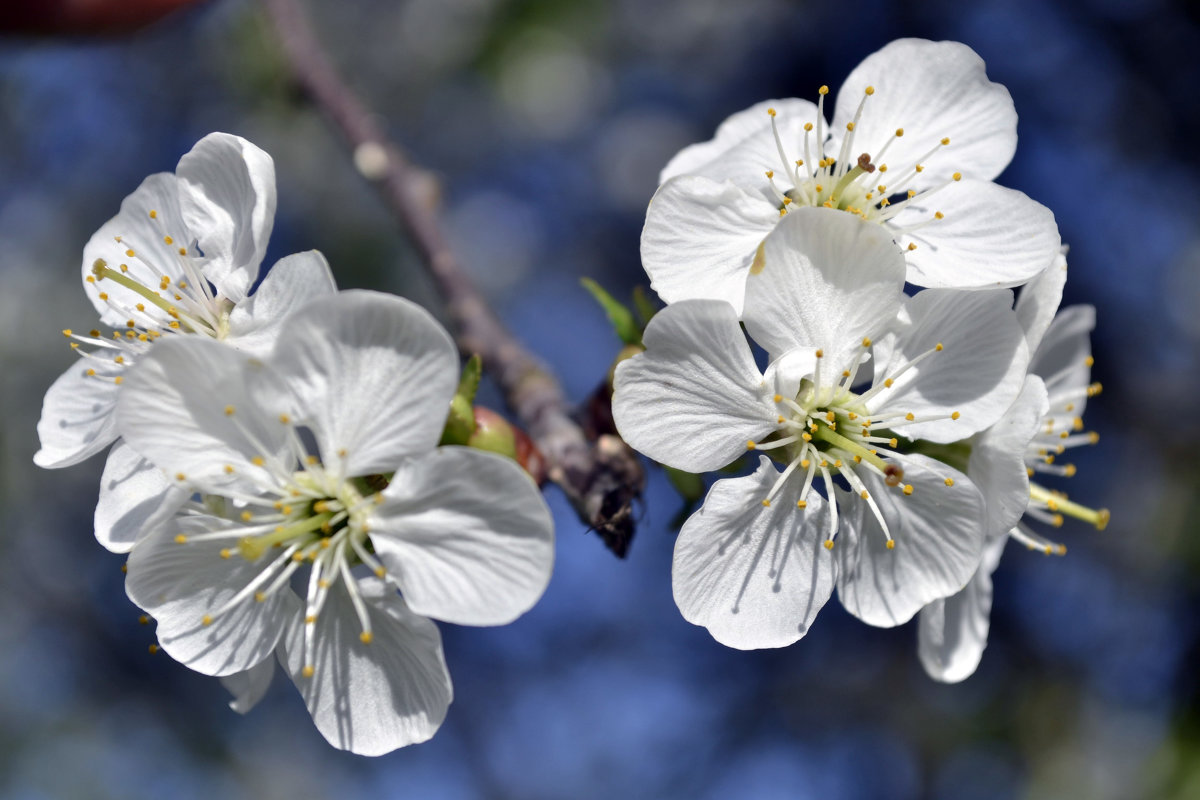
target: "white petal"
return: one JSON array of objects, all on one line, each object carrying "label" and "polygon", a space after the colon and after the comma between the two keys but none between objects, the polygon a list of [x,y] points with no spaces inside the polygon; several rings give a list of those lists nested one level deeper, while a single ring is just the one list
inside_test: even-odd
[{"label": "white petal", "polygon": [[[1063,309],[1058,313],[1048,328],[1037,351],[1031,360],[1029,370],[1044,379],[1052,395],[1056,389],[1086,386],[1090,378],[1088,358],[1091,354],[1090,333],[1095,327],[1095,309],[1089,305],[1074,305]],[[1082,414],[1083,403],[1079,403],[1077,413]]]},{"label": "white petal", "polygon": [[687,300],[667,306],[652,318],[642,340],[648,350],[618,364],[614,380],[613,413],[618,430],[630,445],[656,461],[690,472],[704,472],[724,466],[746,451],[748,440],[756,440],[775,428],[776,413],[771,397],[776,388],[766,382],[757,368],[733,307],[720,300]]},{"label": "white petal", "polygon": [[934,601],[920,611],[918,630],[918,653],[923,666],[930,677],[943,683],[956,683],[972,675],[978,666],[987,643],[992,601],[992,583],[990,571],[979,569],[963,590],[948,598]]},{"label": "white petal", "polygon": [[758,246],[779,220],[778,208],[760,197],[750,195],[729,182],[719,183],[703,177],[681,176],[664,182],[651,201],[641,239],[641,258],[652,287],[666,303],[696,298],[725,300],[740,313],[746,278],[750,271]]},{"label": "white petal", "polygon": [[[43,468],[65,467],[79,463],[105,448],[118,437],[113,411],[120,388],[112,379],[124,372],[124,368],[116,364],[81,358],[69,367],[51,386],[46,393],[37,429],[41,447],[34,456],[34,463]],[[88,369],[95,369],[96,375],[87,376]]]},{"label": "white petal", "polygon": [[1044,335],[1059,308],[1067,276],[1067,264],[1064,253],[1060,252],[1052,264],[1032,279],[1019,292],[1015,307],[1018,320],[1025,334],[1027,346],[1031,354],[1036,353]]},{"label": "white petal", "polygon": [[840,133],[851,122],[868,85],[875,88],[854,131],[853,156],[863,152],[877,154],[898,128],[904,128],[904,137],[894,140],[881,162],[905,173],[945,136],[951,142],[923,163],[929,166],[913,183],[918,187],[938,182],[957,170],[973,178],[992,180],[1006,167],[1015,151],[1017,115],[1010,95],[1004,87],[987,79],[984,62],[968,46],[951,41],[934,42],[918,39],[897,39],[868,57],[855,68],[839,90],[832,128]]},{"label": "white petal", "polygon": [[319,731],[334,747],[367,756],[381,755],[403,746],[428,740],[440,726],[452,697],[452,688],[445,664],[439,632],[430,620],[412,613],[390,584],[365,578],[358,583],[370,617],[373,639],[369,645],[360,641],[361,626],[343,586],[332,591],[314,628],[315,652],[313,677],[304,677],[303,625],[293,625],[285,645],[285,666],[300,691]]},{"label": "white petal", "polygon": [[254,493],[263,485],[278,485],[267,469],[252,463],[258,457],[290,470],[287,442],[290,428],[262,410],[250,396],[247,382],[256,375],[261,381],[269,368],[220,342],[196,336],[179,336],[157,342],[128,375],[116,408],[117,427],[130,446],[178,481],[218,495],[231,486]]},{"label": "white petal", "polygon": [[273,225],[276,203],[274,165],[269,155],[243,138],[224,133],[212,133],[200,140],[179,162],[176,172],[179,179],[182,213],[188,227],[205,257],[204,272],[221,294],[236,303],[244,299],[257,276]]},{"label": "white petal", "polygon": [[[292,617],[300,613],[300,601],[286,586],[260,603],[251,596],[225,613],[218,614],[227,601],[248,585],[280,553],[270,550],[254,563],[236,554],[236,539],[176,542],[175,535],[197,536],[224,527],[228,523],[211,517],[183,517],[139,542],[133,549],[127,563],[126,590],[129,598],[156,620],[159,643],[173,658],[203,674],[221,676],[247,670],[270,656]],[[235,551],[229,558],[221,558],[221,549],[232,547]],[[213,616],[211,624],[203,625],[205,615]]]},{"label": "white petal", "polygon": [[[174,281],[184,276],[177,248],[188,245],[190,238],[180,212],[178,182],[174,174],[159,173],[147,177],[135,191],[124,199],[118,214],[102,226],[86,244],[83,253],[82,274],[85,292],[100,315],[101,323],[111,327],[124,328],[131,312],[141,302],[146,308],[134,318],[140,325],[152,320],[163,326],[170,321],[166,314],[140,295],[110,280],[87,282],[97,259],[103,259],[108,267],[118,271],[124,264],[126,276],[157,292],[161,276],[166,275]],[[163,237],[170,235],[174,241],[170,246],[166,244]],[[109,301],[98,298],[101,291],[108,295]],[[156,218],[149,217],[152,210]]]},{"label": "white petal", "polygon": [[764,243],[761,269],[752,270],[746,284],[745,321],[750,336],[774,356],[799,346],[822,348],[829,363],[841,371],[847,352],[858,348],[862,337],[875,336],[895,315],[903,298],[904,262],[888,234],[880,226],[863,221],[847,213],[825,208],[802,208],[788,213]]},{"label": "white petal", "polygon": [[284,378],[290,397],[280,396],[274,383],[255,384],[257,394],[267,405],[291,403],[293,415],[312,428],[325,464],[341,463],[344,475],[359,476],[393,471],[404,457],[432,450],[440,438],[459,377],[457,350],[448,333],[425,309],[403,298],[362,290],[344,292],[315,302],[289,317],[281,329],[271,363]]},{"label": "white petal", "polygon": [[[1028,353],[1012,307],[1010,290],[961,291],[931,288],[909,298],[897,320],[895,331],[882,338],[876,345],[876,383],[899,374],[893,387],[876,396],[870,403],[873,412],[909,412],[917,418],[943,416],[939,421],[888,424],[890,429],[905,436],[939,442],[950,442],[963,439],[994,424],[1013,402],[1021,388],[1028,363]],[[940,343],[944,346],[901,375],[901,366],[935,348]],[[961,415],[957,421],[948,417],[956,411]]]},{"label": "white petal", "polygon": [[229,704],[231,709],[241,714],[247,713],[264,697],[270,686],[276,670],[276,659],[272,656],[247,670],[222,677],[219,679],[222,684],[234,697]]},{"label": "white petal", "polygon": [[716,640],[735,649],[751,649],[786,646],[802,638],[832,592],[836,576],[836,558],[822,546],[827,530],[827,508],[818,493],[810,491],[804,511],[796,507],[803,481],[790,480],[767,508],[762,504],[779,474],[768,458],[761,455],[759,469],[751,476],[720,480],[714,484],[703,505],[686,521],[676,541],[672,570],[673,594],[685,620],[707,628]]},{"label": "white petal", "polygon": [[136,542],[172,518],[189,497],[189,491],[174,485],[161,470],[136,452],[123,441],[118,441],[109,453],[101,480],[99,498],[94,517],[95,537],[110,552],[121,553],[129,552]]},{"label": "white petal", "polygon": [[[804,124],[817,122],[817,108],[811,101],[796,99],[775,99],[760,102],[727,118],[718,128],[713,139],[684,148],[663,169],[659,178],[660,184],[679,175],[699,175],[717,181],[729,180],[748,192],[774,199],[764,172],[771,170],[776,172],[777,185],[783,192],[793,187],[793,181],[788,177],[795,168],[794,162],[803,157]],[[767,109],[775,109],[775,121],[788,163],[782,163]]]},{"label": "white petal", "polygon": [[910,233],[897,234],[897,238],[907,257],[908,281],[919,286],[959,288],[1011,287],[1023,283],[1042,272],[1054,262],[1061,250],[1061,241],[1053,212],[1020,192],[982,181],[964,179],[952,183],[916,205],[907,206],[892,220],[891,227],[902,230],[931,220],[937,210],[946,216]]},{"label": "white petal", "polygon": [[[885,627],[903,624],[928,603],[960,591],[980,565],[983,541],[984,505],[981,494],[966,476],[939,462],[918,454],[894,459],[904,469],[903,483],[914,486],[913,494],[905,496],[900,489],[886,486],[882,478],[867,470],[857,472],[886,519],[889,529],[885,534],[867,503],[860,500],[857,495],[841,494],[838,503],[844,515],[835,548],[841,559],[837,593],[845,609],[868,624]],[[895,543],[894,550],[886,547],[889,532]],[[945,484],[946,477],[955,481],[951,487]]]},{"label": "white petal", "polygon": [[327,261],[319,251],[312,250],[287,256],[276,263],[251,297],[237,305],[230,314],[228,342],[241,350],[257,355],[267,355],[273,346],[286,316],[311,301],[336,294],[337,287]]},{"label": "white petal", "polygon": [[513,460],[491,453],[447,445],[403,463],[384,492],[384,502],[374,508],[369,524],[370,538],[377,555],[401,589],[411,611],[460,625],[497,625],[509,623],[537,603],[549,581],[554,561],[553,523],[547,506],[533,480]]},{"label": "white petal", "polygon": [[966,472],[984,496],[987,516],[986,537],[1006,536],[1022,517],[1029,503],[1029,481],[1025,461],[1026,449],[1037,433],[1049,406],[1045,387],[1039,377],[1028,375],[1017,399],[996,424],[975,437]]}]

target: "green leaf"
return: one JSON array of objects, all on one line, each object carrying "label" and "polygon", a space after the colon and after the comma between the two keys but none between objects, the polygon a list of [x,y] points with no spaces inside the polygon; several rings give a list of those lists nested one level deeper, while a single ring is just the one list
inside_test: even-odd
[{"label": "green leaf", "polygon": [[469,438],[477,431],[473,403],[481,379],[482,363],[479,355],[474,353],[464,366],[457,391],[450,404],[450,410],[441,439],[439,444],[467,445]]},{"label": "green leaf", "polygon": [[582,284],[603,308],[616,333],[624,344],[641,344],[641,330],[629,308],[619,302],[593,280],[585,277],[580,280]]},{"label": "green leaf", "polygon": [[654,303],[649,297],[646,290],[643,286],[639,285],[634,287],[632,296],[633,304],[637,314],[639,325],[643,331],[655,314],[659,310]]},{"label": "green leaf", "polygon": [[464,365],[457,391],[458,395],[463,396],[469,403],[473,403],[480,383],[482,371],[482,360],[478,354],[473,354]]}]

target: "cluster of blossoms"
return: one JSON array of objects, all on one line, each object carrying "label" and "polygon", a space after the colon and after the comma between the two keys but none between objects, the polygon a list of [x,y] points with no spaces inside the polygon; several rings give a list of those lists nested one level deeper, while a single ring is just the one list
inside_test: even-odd
[{"label": "cluster of blossoms", "polygon": [[182,158],[175,173],[151,175],[84,248],[83,287],[110,333],[63,331],[79,358],[45,395],[36,463],[48,468],[72,465],[110,447],[95,516],[95,536],[109,551],[128,553],[126,594],[156,621],[159,646],[190,669],[221,678],[243,713],[267,691],[278,661],[300,691],[319,730],[334,746],[370,756],[427,739],[438,729],[453,695],[435,619],[463,625],[501,625],[516,619],[538,600],[550,579],[554,552],[551,516],[536,484],[516,462],[495,453],[440,443],[459,384],[459,358],[451,338],[429,313],[402,298],[366,291],[338,291],[325,259],[315,251],[280,259],[252,294],[273,222],[275,197],[273,161],[263,151],[239,137],[212,133]]},{"label": "cluster of blossoms", "polygon": [[1066,276],[1064,253],[1052,213],[1027,196],[992,183],[1016,151],[1016,115],[1007,90],[988,80],[980,57],[958,43],[900,39],[869,57],[852,72],[838,95],[831,126],[825,117],[823,85],[816,104],[794,99],[766,101],[729,117],[710,141],[688,147],[668,163],[646,217],[641,256],[652,285],[668,304],[643,331],[644,351],[621,363],[615,371],[613,409],[618,430],[633,447],[671,468],[697,473],[719,470],[751,452],[759,457],[753,474],[718,480],[678,534],[673,565],[673,594],[683,615],[728,646],[745,649],[784,646],[800,639],[835,589],[845,609],[872,626],[896,626],[920,614],[918,652],[931,677],[959,681],[974,672],[986,643],[993,571],[1009,538],[1051,554],[1065,552],[1022,520],[1061,525],[1065,514],[1102,528],[1109,518],[1031,480],[1034,475],[1071,476],[1075,469],[1056,460],[1066,448],[1095,441],[1080,419],[1085,399],[1100,389],[1089,383],[1091,308],[1058,309]]}]

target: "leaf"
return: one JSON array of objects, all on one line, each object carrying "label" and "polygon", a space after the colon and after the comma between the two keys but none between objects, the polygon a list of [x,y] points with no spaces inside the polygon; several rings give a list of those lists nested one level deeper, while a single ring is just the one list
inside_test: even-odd
[{"label": "leaf", "polygon": [[641,344],[641,330],[629,308],[619,302],[593,280],[585,277],[580,280],[582,284],[603,308],[616,333],[624,344]]}]

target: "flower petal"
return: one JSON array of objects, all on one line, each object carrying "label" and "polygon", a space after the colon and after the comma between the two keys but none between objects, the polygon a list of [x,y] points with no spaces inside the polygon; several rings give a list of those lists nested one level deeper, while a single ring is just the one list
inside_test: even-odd
[{"label": "flower petal", "polygon": [[[111,268],[123,271],[127,276],[152,290],[158,289],[161,276],[165,275],[176,281],[184,276],[177,248],[188,244],[189,236],[180,211],[178,181],[172,173],[158,173],[147,177],[137,189],[123,200],[119,213],[107,222],[90,238],[83,251],[82,274],[85,292],[99,314],[102,324],[123,329],[139,302],[146,308],[135,315],[135,321],[142,325],[152,320],[159,325],[165,325],[171,320],[164,311],[146,302],[144,297],[110,280],[94,281],[93,268],[98,258]],[[168,234],[178,241],[169,246],[163,240]],[[99,299],[102,291],[109,299]]]},{"label": "flower petal", "polygon": [[[948,598],[936,600],[921,610],[918,619],[918,652],[920,660],[928,675],[935,680],[946,683],[960,682],[975,672],[987,643],[992,601],[992,579],[989,571],[980,568],[961,591]],[[1005,540],[999,540],[1002,547]]]},{"label": "flower petal", "polygon": [[[68,467],[81,462],[110,445],[118,436],[113,413],[120,387],[112,380],[124,372],[123,366],[103,361],[81,359],[69,367],[51,386],[46,393],[37,429],[41,447],[33,456],[34,464],[44,468]],[[95,375],[87,375],[89,369],[95,370]]]},{"label": "flower petal", "polygon": [[1015,312],[1025,334],[1027,346],[1031,354],[1035,354],[1060,305],[1067,276],[1067,264],[1064,247],[1051,265],[1028,282],[1019,292],[1015,306]]},{"label": "flower petal", "polygon": [[[1012,287],[1031,279],[1053,264],[1061,249],[1061,241],[1054,215],[1049,209],[1020,192],[983,181],[964,179],[949,185],[915,204],[906,206],[892,221],[890,227],[898,229],[897,241],[905,250],[908,266],[907,280],[919,286],[961,288]],[[932,220],[928,225],[909,233],[902,231]],[[934,219],[935,211],[945,212],[944,219]]]},{"label": "flower petal", "polygon": [[752,271],[746,283],[745,324],[752,338],[774,356],[799,346],[822,348],[828,361],[840,371],[848,351],[858,348],[862,337],[874,336],[894,317],[903,298],[904,262],[888,234],[880,226],[864,222],[850,214],[826,208],[801,208],[788,213],[764,243],[761,267]]},{"label": "flower petal", "polygon": [[680,176],[663,183],[651,201],[641,239],[641,257],[652,287],[666,303],[695,298],[724,300],[732,304],[740,315],[746,278],[754,261],[758,246],[779,220],[778,207],[762,198],[747,193],[730,182],[719,183],[704,177]]},{"label": "flower petal", "polygon": [[281,326],[286,316],[311,301],[336,294],[337,287],[327,261],[319,251],[312,250],[291,255],[279,260],[272,268],[252,296],[237,305],[230,314],[228,341],[239,349],[257,355],[266,355],[273,347]]},{"label": "flower petal", "polygon": [[[405,299],[380,293],[360,290],[343,292],[314,302],[286,319],[271,360],[284,379],[284,384],[256,382],[255,392],[268,408],[290,403],[293,415],[312,428],[325,464],[341,463],[344,476],[359,476],[393,471],[404,457],[432,450],[440,438],[459,377],[457,350],[447,331],[424,309]],[[281,386],[291,392],[289,397],[279,393]]]},{"label": "flower petal", "polygon": [[685,300],[665,307],[650,322],[642,338],[647,350],[618,364],[614,379],[613,414],[619,432],[630,445],[652,459],[688,472],[704,472],[725,466],[746,451],[748,441],[757,439],[774,429],[777,413],[771,400],[775,387],[767,383],[757,368],[733,307],[720,300]]},{"label": "flower petal", "polygon": [[966,472],[984,496],[987,519],[984,536],[989,539],[999,536],[1006,536],[1022,517],[1029,503],[1029,478],[1025,462],[1026,449],[1037,433],[1049,406],[1045,387],[1039,377],[1028,375],[1018,397],[997,423],[975,437]]},{"label": "flower petal", "polygon": [[[893,458],[904,470],[903,482],[915,488],[910,496],[885,484],[883,478],[865,469],[858,472],[890,528],[885,533],[869,506],[855,495],[844,494],[838,499],[844,515],[834,549],[841,559],[837,593],[844,607],[852,614],[869,624],[887,628],[905,623],[926,604],[960,591],[981,563],[985,506],[981,494],[968,478],[952,468],[920,454]],[[890,536],[896,543],[892,550],[885,545]],[[947,477],[955,482],[947,487]]]},{"label": "flower petal", "polygon": [[[1095,309],[1089,305],[1074,305],[1061,310],[1048,327],[1038,349],[1030,363],[1029,371],[1042,377],[1051,393],[1060,388],[1086,386],[1090,379],[1090,369],[1087,358],[1091,355],[1090,334],[1095,325]],[[1083,406],[1079,404],[1077,413],[1081,415]]]},{"label": "flower petal", "polygon": [[268,154],[243,138],[225,133],[212,133],[200,140],[180,161],[177,167],[182,213],[187,226],[205,258],[204,273],[222,295],[237,303],[245,298],[256,278],[273,225],[276,203],[274,164]]},{"label": "flower petal", "polygon": [[453,694],[437,628],[430,620],[412,613],[391,585],[369,578],[357,582],[371,620],[373,640],[368,645],[360,641],[361,626],[344,587],[331,592],[313,630],[315,653],[312,677],[304,677],[303,624],[293,624],[285,645],[283,662],[301,693],[319,731],[334,747],[367,756],[379,755],[407,745],[428,740],[442,723]]},{"label": "flower petal", "polygon": [[190,492],[173,484],[161,470],[136,452],[123,441],[118,441],[109,453],[101,480],[99,498],[94,517],[95,537],[110,552],[127,553],[137,541],[171,519],[190,496]]},{"label": "flower petal", "polygon": [[[127,563],[126,590],[129,598],[157,621],[159,643],[174,659],[205,675],[224,676],[250,669],[271,655],[291,618],[301,613],[299,599],[286,586],[259,603],[252,595],[221,614],[225,604],[257,578],[278,553],[270,550],[256,562],[247,561],[235,552],[230,558],[222,557],[221,552],[236,539],[198,540],[199,535],[225,528],[229,523],[213,517],[187,516],[141,540],[133,549]],[[174,538],[179,534],[197,539],[180,543]],[[210,624],[204,625],[206,614],[212,618]]]},{"label": "flower petal", "polygon": [[836,577],[836,560],[823,546],[828,511],[819,495],[810,491],[805,511],[796,508],[802,481],[790,480],[767,508],[762,503],[780,474],[766,456],[760,456],[760,466],[753,475],[716,481],[702,507],[686,521],[676,541],[672,570],[673,594],[682,614],[691,623],[706,627],[717,641],[740,650],[787,646],[804,636],[816,615],[831,595]]},{"label": "flower petal", "polygon": [[241,714],[247,713],[264,697],[270,686],[276,670],[276,658],[268,657],[258,664],[244,671],[221,677],[220,682],[234,697],[229,704],[231,709]]},{"label": "flower petal", "polygon": [[[1022,385],[1029,358],[1023,335],[1016,319],[1009,290],[960,291],[943,289],[928,289],[908,298],[893,331],[876,343],[876,383],[894,378],[895,384],[870,401],[872,412],[908,412],[917,418],[942,417],[931,422],[889,423],[888,428],[904,436],[945,443],[960,440],[995,423],[1014,401]],[[907,371],[899,372],[908,362],[928,352],[928,356]],[[958,419],[949,418],[955,411],[961,415]]]},{"label": "flower petal", "polygon": [[[946,136],[951,144],[921,163],[930,167],[913,181],[917,188],[946,179],[952,171],[960,171],[975,179],[992,180],[1006,167],[1015,152],[1017,113],[1006,87],[987,80],[984,61],[970,48],[957,42],[899,38],[866,58],[852,71],[838,92],[832,128],[842,132],[853,119],[868,86],[874,87],[854,131],[853,156],[863,151],[876,155],[887,142],[892,141],[882,162],[906,173]],[[897,128],[905,129],[904,137],[892,139]]]},{"label": "flower petal", "polygon": [[[264,412],[251,396],[248,381],[256,377],[264,381],[268,367],[220,342],[196,336],[179,336],[157,342],[129,373],[116,406],[117,427],[130,446],[178,481],[218,495],[232,488],[256,494],[262,485],[278,485],[268,470],[273,464],[290,471],[292,460],[287,444],[292,431],[275,416]],[[255,458],[265,459],[265,467],[254,463]]]},{"label": "flower petal", "polygon": [[369,523],[370,537],[376,553],[402,591],[410,609],[417,614],[463,625],[501,625],[512,621],[536,604],[549,582],[554,560],[553,520],[535,482],[512,460],[495,454],[459,447],[445,446],[401,464],[383,495],[383,503],[374,507]]},{"label": "flower petal", "polygon": [[[727,118],[717,129],[713,139],[686,147],[668,162],[659,176],[660,184],[679,175],[698,175],[717,181],[729,180],[745,190],[773,201],[775,197],[764,174],[768,170],[791,174],[795,160],[803,157],[804,124],[817,122],[818,109],[811,101],[789,98],[762,101]],[[782,163],[767,109],[773,109],[781,143],[789,160],[786,164]],[[793,180],[781,174],[779,188],[785,192],[793,186]]]}]

